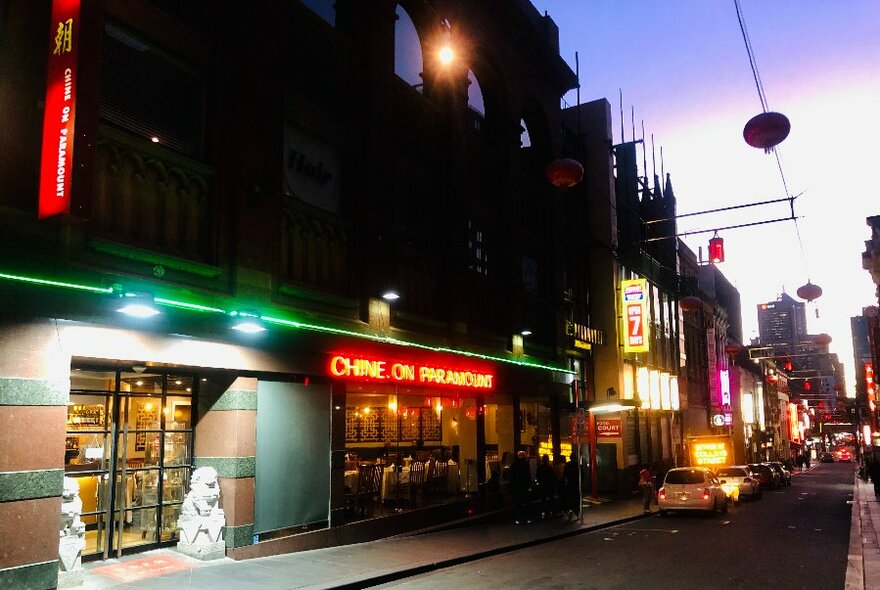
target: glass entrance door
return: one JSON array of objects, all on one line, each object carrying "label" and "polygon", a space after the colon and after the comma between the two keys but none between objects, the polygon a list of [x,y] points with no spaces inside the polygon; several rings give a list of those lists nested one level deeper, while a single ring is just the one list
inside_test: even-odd
[{"label": "glass entrance door", "polygon": [[193,429],[193,402],[198,380],[195,376],[163,372],[75,369],[71,373],[71,391],[68,412],[65,475],[78,481],[83,505],[82,519],[86,526],[86,558],[118,557],[128,550],[142,549],[178,540],[177,519],[187,488],[192,467]]}]

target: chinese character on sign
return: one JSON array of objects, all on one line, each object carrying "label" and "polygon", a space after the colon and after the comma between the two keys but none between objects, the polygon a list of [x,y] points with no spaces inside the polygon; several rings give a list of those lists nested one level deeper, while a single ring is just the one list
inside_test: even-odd
[{"label": "chinese character on sign", "polygon": [[56,55],[60,55],[63,53],[70,53],[72,49],[73,18],[58,23],[57,32],[55,38],[55,48],[53,52]]}]

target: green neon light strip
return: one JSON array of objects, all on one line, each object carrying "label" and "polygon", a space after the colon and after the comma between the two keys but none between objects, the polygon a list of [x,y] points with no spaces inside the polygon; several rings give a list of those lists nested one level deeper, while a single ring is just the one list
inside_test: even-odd
[{"label": "green neon light strip", "polygon": [[[275,318],[268,316],[260,316],[261,320],[274,324],[323,333],[330,333],[394,345],[420,349],[434,352],[451,354],[531,368],[550,370],[573,375],[574,371],[555,366],[525,361],[521,361],[444,347],[436,347],[390,337],[374,336],[348,330]],[[114,294],[113,288],[104,288],[78,284],[61,282],[9,274],[0,273],[0,279],[48,286],[65,288],[103,294]],[[154,298],[154,302],[158,304],[201,312],[228,314],[225,310],[217,308],[162,298]]]},{"label": "green neon light strip", "polygon": [[566,369],[555,366],[525,361],[521,361],[444,347],[437,347],[399,339],[391,337],[374,336],[353,331],[275,318],[268,316],[260,316],[262,321],[302,329],[325,333],[330,333],[358,338],[383,343],[419,349],[441,353],[447,353],[490,361],[516,365],[531,368],[550,370],[567,374],[576,374],[573,370]]},{"label": "green neon light strip", "polygon": [[192,310],[195,311],[216,313],[227,314],[224,310],[217,308],[167,299],[161,298],[154,298],[153,301],[158,304],[168,306]]},{"label": "green neon light strip", "polygon": [[0,279],[4,279],[27,283],[66,288],[104,294],[112,294],[113,288],[105,288],[54,281],[23,276],[0,273]]}]

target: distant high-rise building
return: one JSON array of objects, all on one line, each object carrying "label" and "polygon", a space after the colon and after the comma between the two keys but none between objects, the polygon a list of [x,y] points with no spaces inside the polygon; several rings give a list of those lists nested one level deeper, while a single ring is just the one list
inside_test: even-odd
[{"label": "distant high-rise building", "polygon": [[759,304],[757,308],[759,333],[759,337],[761,345],[794,345],[800,342],[807,336],[806,315],[805,304],[795,300],[787,294],[783,292],[776,301]]}]

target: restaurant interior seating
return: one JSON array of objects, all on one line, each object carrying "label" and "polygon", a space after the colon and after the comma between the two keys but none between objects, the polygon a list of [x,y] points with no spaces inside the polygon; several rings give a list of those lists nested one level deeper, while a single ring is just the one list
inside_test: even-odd
[{"label": "restaurant interior seating", "polygon": [[359,516],[372,516],[376,505],[381,503],[380,499],[383,471],[384,467],[380,464],[360,464],[358,468],[358,473],[356,483],[352,490],[345,495],[351,509]]}]

